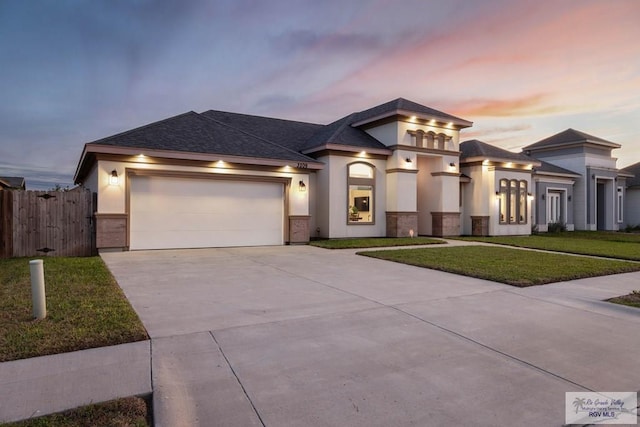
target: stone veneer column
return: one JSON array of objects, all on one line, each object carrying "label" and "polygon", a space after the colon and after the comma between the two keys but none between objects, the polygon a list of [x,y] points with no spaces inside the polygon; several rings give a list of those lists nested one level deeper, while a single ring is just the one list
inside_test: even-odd
[{"label": "stone veneer column", "polygon": [[456,236],[460,235],[460,212],[431,212],[432,218],[432,235],[437,237]]},{"label": "stone veneer column", "polygon": [[489,236],[489,216],[471,216],[472,224],[472,236]]},{"label": "stone veneer column", "polygon": [[297,244],[308,243],[310,239],[310,232],[309,228],[310,216],[306,215],[289,215],[289,244]]},{"label": "stone veneer column", "polygon": [[95,213],[96,229],[96,247],[98,250],[103,249],[118,249],[125,250],[128,245],[128,214],[115,214],[111,213],[107,214]]},{"label": "stone veneer column", "polygon": [[414,236],[418,235],[418,212],[398,212],[386,211],[386,237],[410,237],[410,230],[414,230]]}]

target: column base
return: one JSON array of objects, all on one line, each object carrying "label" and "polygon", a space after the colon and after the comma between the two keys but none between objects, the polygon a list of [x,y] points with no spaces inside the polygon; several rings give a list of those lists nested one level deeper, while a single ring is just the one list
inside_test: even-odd
[{"label": "column base", "polygon": [[460,235],[460,212],[431,212],[432,216],[432,235],[437,237],[456,236]]},{"label": "column base", "polygon": [[418,212],[394,212],[386,211],[386,237],[411,237],[411,230],[413,230],[413,237],[418,235]]}]

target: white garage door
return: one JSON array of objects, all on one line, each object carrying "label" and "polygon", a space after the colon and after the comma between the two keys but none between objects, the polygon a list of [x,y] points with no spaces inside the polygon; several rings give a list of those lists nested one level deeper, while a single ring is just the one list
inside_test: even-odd
[{"label": "white garage door", "polygon": [[130,183],[130,249],[155,249],[277,245],[283,244],[283,217],[284,213],[283,184],[268,182],[213,180],[154,176],[132,176]]}]

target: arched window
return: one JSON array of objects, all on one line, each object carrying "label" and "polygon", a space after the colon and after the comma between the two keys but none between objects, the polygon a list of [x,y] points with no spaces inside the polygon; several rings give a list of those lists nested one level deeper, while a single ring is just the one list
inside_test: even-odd
[{"label": "arched window", "polygon": [[348,197],[348,207],[347,224],[374,224],[374,217],[375,172],[375,168],[367,163],[357,162],[348,165],[347,191]]},{"label": "arched window", "polygon": [[527,182],[524,180],[515,180],[501,179],[499,183],[499,190],[498,194],[499,204],[499,222],[505,224],[525,224],[528,222],[527,203]]}]

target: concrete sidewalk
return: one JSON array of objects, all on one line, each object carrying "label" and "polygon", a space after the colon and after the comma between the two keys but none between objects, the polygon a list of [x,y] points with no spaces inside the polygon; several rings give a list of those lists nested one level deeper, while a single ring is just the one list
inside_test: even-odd
[{"label": "concrete sidewalk", "polygon": [[0,422],[10,422],[62,411],[68,409],[127,396],[151,394],[150,341],[144,341],[120,345],[0,363]]},{"label": "concrete sidewalk", "polygon": [[640,311],[601,301],[640,288],[640,272],[519,289],[487,281],[358,256],[352,250],[332,251],[306,246],[273,247],[111,253],[102,255],[145,325],[153,340],[0,364],[0,421],[10,421],[131,395],[153,393],[155,426],[304,426],[469,425],[563,425],[565,391],[640,391],[640,372],[636,365],[640,351]]}]

